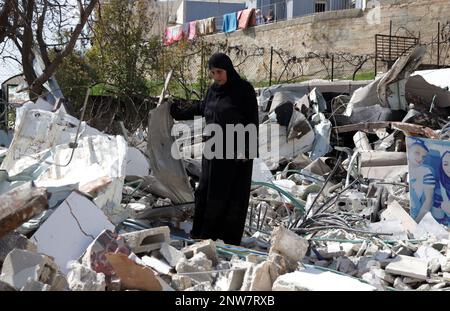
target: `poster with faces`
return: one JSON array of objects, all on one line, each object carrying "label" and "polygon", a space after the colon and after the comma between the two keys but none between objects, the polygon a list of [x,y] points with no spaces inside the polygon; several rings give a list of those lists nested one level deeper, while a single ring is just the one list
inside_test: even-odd
[{"label": "poster with faces", "polygon": [[447,226],[450,226],[450,141],[428,139],[416,137],[406,137],[409,178],[410,212],[412,218],[419,222],[427,212],[430,212],[435,219],[440,223]]}]

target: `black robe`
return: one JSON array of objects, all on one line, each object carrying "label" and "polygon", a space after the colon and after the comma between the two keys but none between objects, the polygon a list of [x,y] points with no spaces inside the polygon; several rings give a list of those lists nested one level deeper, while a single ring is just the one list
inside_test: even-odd
[{"label": "black robe", "polygon": [[[246,160],[230,159],[214,159],[209,160],[202,156],[202,169],[200,181],[195,193],[195,211],[191,237],[203,239],[220,239],[228,244],[239,245],[243,234],[246,218],[250,194],[253,160],[248,158],[249,142],[247,136],[246,143]],[[255,124],[258,129],[258,110],[255,92],[251,84],[240,78],[222,87],[214,84],[210,87],[203,102],[188,107],[172,104],[170,111],[173,118],[179,120],[185,120],[192,119],[196,116],[204,116],[207,124],[218,124],[225,135],[225,124],[242,125]],[[224,158],[226,151],[224,147]]]}]

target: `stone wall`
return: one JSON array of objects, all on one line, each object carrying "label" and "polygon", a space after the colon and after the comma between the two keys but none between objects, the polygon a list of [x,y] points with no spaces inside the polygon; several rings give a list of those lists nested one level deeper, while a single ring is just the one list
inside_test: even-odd
[{"label": "stone wall", "polygon": [[325,78],[331,74],[331,56],[334,55],[334,76],[340,78],[348,77],[363,62],[360,71],[374,71],[375,34],[389,34],[391,20],[393,34],[400,36],[412,36],[420,37],[421,43],[428,44],[428,53],[425,63],[437,63],[436,41],[439,21],[444,29],[441,40],[447,40],[447,44],[441,45],[441,63],[449,64],[448,45],[450,30],[450,0],[382,0],[380,1],[371,1],[365,11],[357,9],[322,13],[272,24],[258,26],[245,30],[240,30],[230,34],[215,34],[203,38],[208,43],[220,44],[220,49],[232,54],[232,58],[239,64],[240,73],[252,81],[268,81],[268,68],[270,61],[270,47],[275,50],[273,57],[273,79],[282,76],[282,81],[299,77],[316,77]]}]

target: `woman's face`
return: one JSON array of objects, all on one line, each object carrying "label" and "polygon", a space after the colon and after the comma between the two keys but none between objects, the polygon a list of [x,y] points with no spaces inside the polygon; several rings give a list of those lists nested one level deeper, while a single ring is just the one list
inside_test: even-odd
[{"label": "woman's face", "polygon": [[414,144],[412,152],[413,160],[416,165],[422,165],[423,163],[423,161],[427,153],[427,151],[422,147]]},{"label": "woman's face", "polygon": [[218,84],[220,85],[224,85],[227,81],[227,71],[223,69],[219,68],[213,68],[211,69],[210,70],[210,75],[213,80]]},{"label": "woman's face", "polygon": [[442,168],[446,175],[450,177],[450,153],[446,153],[442,160]]}]

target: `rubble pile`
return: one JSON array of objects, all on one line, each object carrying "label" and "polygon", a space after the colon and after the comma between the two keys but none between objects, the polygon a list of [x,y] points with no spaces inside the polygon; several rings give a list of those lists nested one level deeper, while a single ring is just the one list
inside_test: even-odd
[{"label": "rubble pile", "polygon": [[[156,108],[151,111],[148,131],[143,130],[128,137],[107,135],[68,114],[62,104],[43,97],[18,108],[13,138],[0,148],[0,290],[21,291],[34,290],[109,291],[130,290],[177,291],[207,291],[388,290],[450,290],[449,195],[444,174],[447,166],[446,153],[450,148],[448,132],[450,99],[448,70],[417,71],[426,49],[419,46],[396,62],[390,70],[373,81],[310,81],[297,84],[274,86],[259,90],[260,134],[268,139],[260,141],[261,157],[254,160],[252,189],[242,245],[228,245],[221,240],[190,240],[194,202],[194,191],[201,171],[200,158],[176,159],[168,155],[174,142],[179,144],[186,137],[177,139],[171,136],[172,127],[180,125],[170,117],[164,90]],[[190,137],[194,144],[184,144],[180,154],[189,155],[203,144]],[[279,143],[277,150],[265,147],[275,141]],[[273,133],[267,125],[278,125],[279,131]]]}]

